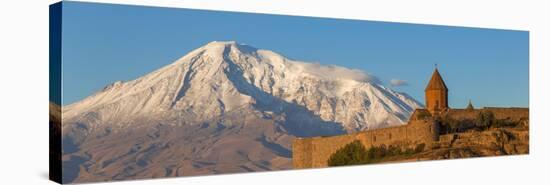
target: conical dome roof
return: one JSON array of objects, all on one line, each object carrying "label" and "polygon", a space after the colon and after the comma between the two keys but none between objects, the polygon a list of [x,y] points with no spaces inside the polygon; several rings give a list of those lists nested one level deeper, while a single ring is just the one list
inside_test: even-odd
[{"label": "conical dome roof", "polygon": [[472,104],[471,100],[470,100],[466,108],[468,110],[474,110],[474,108]]},{"label": "conical dome roof", "polygon": [[447,87],[444,82],[440,74],[436,68],[432,75],[432,76],[425,90],[443,90],[447,91],[448,90]]}]

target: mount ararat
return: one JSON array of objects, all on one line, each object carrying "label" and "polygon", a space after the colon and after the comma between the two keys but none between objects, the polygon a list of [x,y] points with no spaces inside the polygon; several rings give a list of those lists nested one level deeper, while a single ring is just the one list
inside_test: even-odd
[{"label": "mount ararat", "polygon": [[132,179],[257,171],[291,169],[291,141],[296,137],[327,136],[406,124],[411,113],[422,105],[409,96],[386,87],[372,76],[361,71],[331,65],[327,66],[293,60],[269,50],[257,49],[251,46],[234,42],[222,42],[214,41],[192,51],[175,62],[134,80],[124,82],[118,81],[82,100],[62,107],[63,160],[64,182],[82,182],[102,180]]}]

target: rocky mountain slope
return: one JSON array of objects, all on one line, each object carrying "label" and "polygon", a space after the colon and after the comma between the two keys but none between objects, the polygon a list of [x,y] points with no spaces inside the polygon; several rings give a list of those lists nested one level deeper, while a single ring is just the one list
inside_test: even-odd
[{"label": "rocky mountain slope", "polygon": [[187,54],[173,63],[134,80],[126,82],[115,82],[102,90],[78,102],[63,107],[63,144],[64,182],[73,182],[177,176],[289,169],[291,154],[290,149],[291,139],[297,136],[302,137],[339,134],[364,130],[405,124],[412,111],[423,106],[407,95],[385,87],[372,76],[361,71],[335,66],[326,66],[292,60],[269,50],[262,50],[234,42],[212,42]]}]

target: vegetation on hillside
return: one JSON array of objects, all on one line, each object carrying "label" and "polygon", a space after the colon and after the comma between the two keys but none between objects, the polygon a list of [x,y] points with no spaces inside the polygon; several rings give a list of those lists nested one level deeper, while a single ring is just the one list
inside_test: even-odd
[{"label": "vegetation on hillside", "polygon": [[358,164],[365,164],[369,162],[369,159],[368,152],[360,141],[356,140],[346,145],[335,152],[335,153],[331,155],[328,161],[328,165],[331,166],[340,166]]},{"label": "vegetation on hillside", "polygon": [[399,147],[391,145],[387,148],[386,145],[382,145],[366,149],[360,141],[356,140],[352,142],[339,149],[333,154],[332,154],[328,160],[328,166],[338,166],[355,165],[375,163],[381,161],[386,158],[390,157],[399,156],[406,156],[415,154],[424,151],[425,148],[425,144],[418,144],[415,148],[403,150]]}]

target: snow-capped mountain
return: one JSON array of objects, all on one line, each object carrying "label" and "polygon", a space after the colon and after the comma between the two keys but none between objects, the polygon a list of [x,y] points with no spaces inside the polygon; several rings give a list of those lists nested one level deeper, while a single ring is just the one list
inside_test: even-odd
[{"label": "snow-capped mountain", "polygon": [[[119,81],[80,101],[63,107],[64,150],[67,160],[73,160],[70,156],[79,156],[80,162],[76,167],[89,165],[85,170],[74,176],[72,180],[85,181],[89,177],[97,178],[102,174],[107,180],[119,177],[136,178],[149,175],[153,166],[171,169],[162,176],[173,176],[210,173],[283,169],[290,168],[290,140],[296,136],[301,137],[338,134],[405,124],[412,111],[422,105],[407,95],[385,87],[372,76],[361,71],[335,66],[326,66],[292,60],[272,51],[259,49],[234,42],[212,42],[187,54],[173,63],[134,80],[125,82]],[[179,168],[188,169],[190,173],[174,172]],[[125,170],[124,165],[133,164],[132,170]],[[109,144],[104,141],[119,141]],[[117,162],[117,167],[108,167]],[[173,157],[177,152],[181,158]],[[147,158],[138,160],[139,156]],[[169,146],[180,146],[175,149]]]},{"label": "snow-capped mountain", "polygon": [[[333,121],[339,123],[349,131],[400,125],[405,123],[410,113],[421,105],[413,99],[383,86],[374,80],[367,74],[358,71],[335,66],[324,66],[291,60],[269,50],[261,50],[232,42],[212,42],[193,51],[171,64],[140,78],[127,82],[116,82],[106,87],[101,91],[79,102],[64,107],[64,116],[69,119],[87,116],[100,123],[122,124],[138,117],[144,117],[148,119],[171,118],[177,123],[184,122],[192,124],[213,118],[250,104],[256,109],[277,114],[283,111],[285,104],[293,104],[302,106],[325,121]],[[183,120],[179,119],[182,114],[187,117]]]}]

